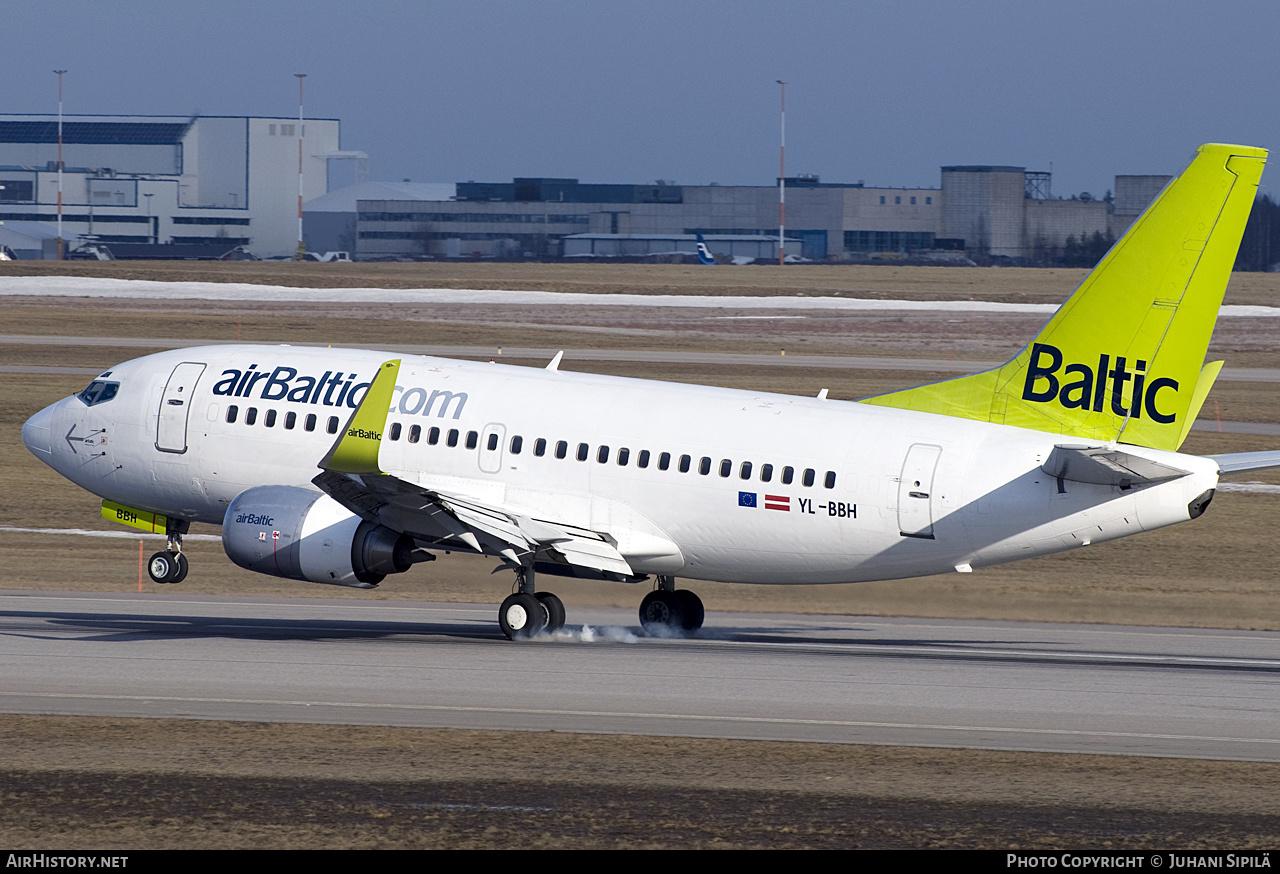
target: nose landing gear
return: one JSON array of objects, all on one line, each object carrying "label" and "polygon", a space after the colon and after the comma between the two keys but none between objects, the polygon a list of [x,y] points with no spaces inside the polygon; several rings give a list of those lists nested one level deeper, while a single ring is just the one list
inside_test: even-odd
[{"label": "nose landing gear", "polygon": [[167,543],[165,551],[154,553],[147,564],[148,575],[157,584],[176,584],[182,582],[187,575],[189,568],[188,560],[181,552],[182,537],[189,529],[189,522],[185,520],[170,520],[166,526]]}]

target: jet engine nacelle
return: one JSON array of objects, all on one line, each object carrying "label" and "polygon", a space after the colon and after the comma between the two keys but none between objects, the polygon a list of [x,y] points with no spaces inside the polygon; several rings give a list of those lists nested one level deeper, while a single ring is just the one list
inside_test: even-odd
[{"label": "jet engine nacelle", "polygon": [[366,588],[375,587],[388,574],[404,572],[415,561],[413,540],[407,535],[362,519],[323,493],[292,486],[253,487],[239,494],[228,506],[221,529],[225,553],[237,565],[259,573],[320,583]]}]

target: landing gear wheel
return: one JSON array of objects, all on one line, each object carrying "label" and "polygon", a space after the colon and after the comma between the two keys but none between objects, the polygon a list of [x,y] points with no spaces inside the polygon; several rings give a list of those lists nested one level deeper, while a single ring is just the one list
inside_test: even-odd
[{"label": "landing gear wheel", "polygon": [[499,623],[504,635],[513,640],[526,639],[535,635],[546,627],[548,619],[548,612],[533,594],[518,593],[508,596],[502,603],[499,610]]},{"label": "landing gear wheel", "polygon": [[189,568],[189,562],[184,554],[178,553],[176,556],[177,569],[173,577],[169,582],[175,584],[182,582],[187,575]]},{"label": "landing gear wheel", "polygon": [[539,592],[534,595],[546,612],[547,621],[545,629],[549,634],[559,630],[565,625],[566,613],[562,601],[555,595],[549,592]]},{"label": "landing gear wheel", "polygon": [[685,606],[682,599],[674,592],[662,590],[655,590],[646,595],[639,608],[639,616],[642,627],[648,632],[657,634],[670,633],[683,628],[685,620]]},{"label": "landing gear wheel", "polygon": [[681,603],[684,615],[683,620],[683,629],[690,632],[696,631],[702,627],[705,617],[705,610],[702,601],[692,590],[678,589],[673,593]]},{"label": "landing gear wheel", "polygon": [[185,568],[179,561],[180,554],[173,553],[165,551],[156,553],[151,556],[147,567],[149,575],[154,582],[161,584],[176,582],[176,578],[180,570],[185,577]]},{"label": "landing gear wheel", "polygon": [[705,617],[704,607],[699,597],[691,590],[666,590],[661,589],[650,592],[643,600],[639,612],[641,624],[648,632],[658,634],[678,632],[693,632],[701,628]]}]

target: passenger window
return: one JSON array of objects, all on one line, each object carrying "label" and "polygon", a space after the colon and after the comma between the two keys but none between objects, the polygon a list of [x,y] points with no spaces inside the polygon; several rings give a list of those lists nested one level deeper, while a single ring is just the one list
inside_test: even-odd
[{"label": "passenger window", "polygon": [[617,457],[617,464],[620,466],[624,466],[628,463],[630,450],[627,448],[620,448]]},{"label": "passenger window", "polygon": [[815,481],[815,471],[812,469],[806,469],[803,474],[803,485],[806,487],[812,487]]},{"label": "passenger window", "polygon": [[836,482],[836,475],[834,471],[829,471],[825,473],[824,484],[824,488],[829,489],[834,489]]},{"label": "passenger window", "polygon": [[304,430],[308,432],[315,431],[317,420],[316,414],[307,414],[304,425]]},{"label": "passenger window", "polygon": [[771,481],[773,472],[773,466],[770,464],[762,464],[760,471],[760,481],[767,483]]},{"label": "passenger window", "polygon": [[793,482],[794,476],[794,469],[789,466],[784,466],[781,476],[781,480],[782,484],[789,485]]},{"label": "passenger window", "polygon": [[586,461],[589,453],[589,448],[587,443],[579,443],[577,450],[577,460],[582,461]]},{"label": "passenger window", "polygon": [[637,461],[637,466],[642,469],[648,467],[650,460],[650,452],[647,450],[643,450],[638,454]]},{"label": "passenger window", "polygon": [[226,423],[235,423],[238,416],[238,405],[229,405],[227,409],[226,418]]},{"label": "passenger window", "polygon": [[744,480],[750,479],[752,471],[752,463],[748,461],[744,461],[741,466],[740,471],[740,478]]},{"label": "passenger window", "polygon": [[269,409],[265,414],[264,423],[266,427],[274,427],[277,415],[275,409]]},{"label": "passenger window", "polygon": [[728,459],[723,459],[720,464],[719,473],[721,477],[726,478],[730,476],[732,471],[732,462]]},{"label": "passenger window", "polygon": [[286,414],[284,427],[288,430],[294,429],[297,421],[297,413],[291,411]]},{"label": "passenger window", "polygon": [[610,453],[609,447],[605,445],[601,445],[598,449],[597,456],[598,463],[607,463]]},{"label": "passenger window", "polygon": [[415,444],[419,442],[421,435],[421,426],[416,424],[415,424],[410,427],[408,437],[408,442]]},{"label": "passenger window", "polygon": [[709,474],[711,469],[711,459],[708,457],[703,457],[700,459],[699,474],[705,476]]},{"label": "passenger window", "polygon": [[257,416],[257,411],[256,407],[251,407],[246,410],[245,420],[245,424],[250,425],[255,424]]},{"label": "passenger window", "polygon": [[535,457],[541,457],[545,455],[547,444],[546,438],[539,438],[535,441],[534,450]]},{"label": "passenger window", "polygon": [[564,459],[567,455],[567,442],[562,440],[557,442],[555,450],[555,457],[558,459]]},{"label": "passenger window", "polygon": [[438,445],[440,434],[440,428],[432,426],[428,431],[427,439],[428,445]]},{"label": "passenger window", "polygon": [[393,441],[397,441],[400,439],[402,427],[400,423],[392,423],[390,430],[389,439]]},{"label": "passenger window", "polygon": [[339,419],[335,416],[331,416],[328,420],[327,430],[329,434],[337,434],[339,427]]},{"label": "passenger window", "polygon": [[478,444],[478,432],[474,431],[470,431],[467,433],[466,444],[466,449],[475,449]]},{"label": "passenger window", "polygon": [[516,455],[521,454],[523,441],[522,436],[515,436],[511,438],[510,449],[511,454]]},{"label": "passenger window", "polygon": [[447,446],[452,448],[458,446],[459,435],[460,433],[458,429],[450,429],[447,435]]},{"label": "passenger window", "polygon": [[689,472],[691,463],[691,457],[686,454],[680,456],[678,468],[679,472],[684,473]]},{"label": "passenger window", "polygon": [[671,455],[667,452],[660,453],[658,465],[659,469],[664,471],[670,468]]},{"label": "passenger window", "polygon": [[491,452],[497,450],[499,442],[499,437],[497,433],[490,433],[486,442],[487,444],[487,451]]}]

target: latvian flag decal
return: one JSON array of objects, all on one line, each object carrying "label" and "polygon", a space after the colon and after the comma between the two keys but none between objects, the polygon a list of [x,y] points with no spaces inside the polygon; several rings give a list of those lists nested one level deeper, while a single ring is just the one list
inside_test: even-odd
[{"label": "latvian flag decal", "polygon": [[[790,511],[790,500],[788,496],[769,495],[764,495],[764,509]],[[739,506],[754,508],[760,506],[756,493],[739,491]]]}]

